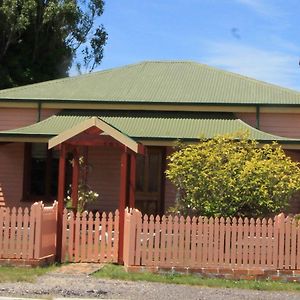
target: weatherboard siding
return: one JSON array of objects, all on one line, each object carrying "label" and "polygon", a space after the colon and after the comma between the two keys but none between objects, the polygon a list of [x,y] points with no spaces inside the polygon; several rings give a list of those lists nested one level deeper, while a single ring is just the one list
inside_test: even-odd
[{"label": "weatherboard siding", "polygon": [[23,176],[24,154],[24,143],[11,143],[9,144],[1,145],[0,148],[0,186],[0,206],[17,206],[24,205],[27,203],[20,203],[22,197],[23,183]]},{"label": "weatherboard siding", "polygon": [[[38,111],[37,109],[29,108],[1,108],[0,111],[0,131],[5,130],[14,129],[29,125],[30,125],[37,122],[38,118]],[[45,119],[54,114],[58,112],[60,110],[54,109],[42,109],[41,112],[41,120]]]},{"label": "weatherboard siding", "polygon": [[[173,206],[174,206],[176,198],[177,191],[175,186],[174,185],[170,180],[166,179],[165,184],[165,213],[167,213],[168,209]],[[174,147],[167,147],[167,149],[166,153],[167,157],[174,151],[173,148]],[[168,161],[167,162],[168,164]]]},{"label": "weatherboard siding", "polygon": [[120,163],[121,153],[120,149],[115,148],[107,146],[108,147],[90,147],[88,151],[88,163],[90,167],[88,177],[88,183],[91,189],[99,194],[99,197],[96,202],[91,203],[88,205],[88,209],[95,210],[99,210],[103,212],[107,212],[114,211],[118,208],[119,202],[120,174]]},{"label": "weatherboard siding", "polygon": [[58,113],[61,110],[57,109],[42,109],[41,112],[41,120],[43,120],[53,115]]},{"label": "weatherboard siding", "polygon": [[[271,113],[261,113],[259,118],[260,130],[271,134],[278,135],[283,137],[294,138],[300,138],[300,114],[292,113],[287,114]],[[235,115],[248,124],[254,127],[256,126],[256,113],[239,113]]]}]

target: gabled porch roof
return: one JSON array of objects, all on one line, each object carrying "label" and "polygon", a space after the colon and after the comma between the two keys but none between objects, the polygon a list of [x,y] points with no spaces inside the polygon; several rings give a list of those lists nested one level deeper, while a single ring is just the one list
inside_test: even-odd
[{"label": "gabled porch roof", "polygon": [[266,133],[252,127],[236,117],[233,113],[181,112],[141,111],[115,111],[75,110],[65,110],[40,122],[24,127],[0,132],[0,142],[12,142],[16,141],[23,142],[49,142],[50,148],[92,127],[96,127],[100,129],[102,133],[107,134],[136,152],[138,143],[146,145],[155,143],[158,144],[179,140],[192,142],[204,138],[211,138],[219,134],[227,134],[245,131],[249,131],[249,138],[264,142],[277,141],[284,144],[300,144],[300,140],[282,137]]}]

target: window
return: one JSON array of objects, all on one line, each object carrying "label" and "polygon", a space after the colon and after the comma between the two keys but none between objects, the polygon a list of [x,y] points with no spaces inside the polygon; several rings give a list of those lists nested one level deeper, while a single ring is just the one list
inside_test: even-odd
[{"label": "window", "polygon": [[24,170],[24,185],[23,200],[28,201],[38,200],[51,201],[57,197],[58,169],[58,152],[54,150],[47,150],[47,144],[33,143],[34,144],[25,143]]}]

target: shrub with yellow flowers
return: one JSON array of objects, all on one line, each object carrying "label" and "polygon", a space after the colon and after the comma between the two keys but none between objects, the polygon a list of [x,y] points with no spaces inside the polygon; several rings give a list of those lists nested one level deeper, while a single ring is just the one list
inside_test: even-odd
[{"label": "shrub with yellow flowers", "polygon": [[167,177],[174,183],[178,190],[178,196],[175,206],[171,208],[171,212],[186,215],[222,216],[227,217],[237,216],[246,217],[265,217],[279,212],[286,208],[292,195],[300,189],[300,174],[299,163],[292,161],[284,152],[279,144],[275,142],[271,144],[261,144],[254,140],[249,139],[247,132],[242,134],[217,136],[211,139],[201,139],[199,143],[188,145],[179,145],[177,150],[169,156],[168,168],[166,172]]}]

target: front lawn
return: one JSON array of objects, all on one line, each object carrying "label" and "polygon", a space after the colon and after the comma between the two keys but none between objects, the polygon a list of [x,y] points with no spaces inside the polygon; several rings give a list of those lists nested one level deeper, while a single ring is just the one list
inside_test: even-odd
[{"label": "front lawn", "polygon": [[37,277],[43,275],[49,271],[53,271],[56,267],[55,265],[51,265],[53,266],[41,267],[34,268],[28,267],[8,267],[0,266],[0,283],[7,282],[17,282],[19,281],[34,282]]}]

